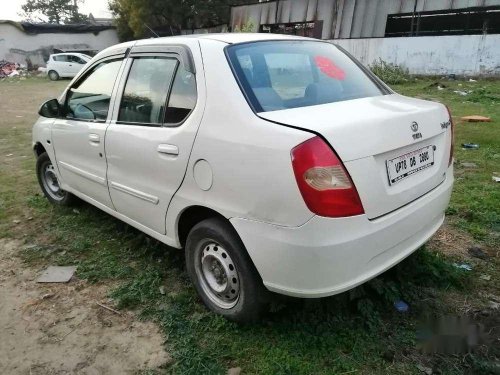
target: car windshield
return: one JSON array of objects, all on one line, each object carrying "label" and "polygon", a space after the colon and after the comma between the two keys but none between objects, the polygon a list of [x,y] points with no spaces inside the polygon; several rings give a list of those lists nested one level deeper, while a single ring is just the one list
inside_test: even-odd
[{"label": "car windshield", "polygon": [[323,104],[360,98],[378,96],[384,94],[377,84],[348,56],[334,45],[326,42],[306,41],[264,41],[231,45],[227,47],[227,55],[242,89],[256,112],[263,112]]}]

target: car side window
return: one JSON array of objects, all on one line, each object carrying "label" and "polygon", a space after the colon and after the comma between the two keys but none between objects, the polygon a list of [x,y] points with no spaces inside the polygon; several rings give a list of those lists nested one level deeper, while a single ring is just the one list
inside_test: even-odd
[{"label": "car side window", "polygon": [[146,57],[139,57],[134,59],[128,76],[120,106],[118,118],[118,122],[155,126],[161,126],[165,113],[165,107],[170,86],[178,64],[178,60],[172,58],[156,56],[150,56]]},{"label": "car side window", "polygon": [[188,116],[194,108],[197,100],[196,78],[194,74],[185,70],[181,65],[179,65],[172,87],[169,98],[165,116],[165,126],[172,126],[183,122]]},{"label": "car side window", "polygon": [[78,81],[77,84],[70,88],[67,95],[66,106],[65,110],[67,118],[74,119],[94,121],[105,121],[108,113],[112,91],[115,83],[122,60],[109,60],[100,63],[93,67],[83,80]]},{"label": "car side window", "polygon": [[68,62],[68,56],[66,55],[59,55],[57,56],[53,56],[54,60],[60,62]]},{"label": "car side window", "polygon": [[79,57],[74,55],[70,55],[69,57],[69,61],[72,62],[80,64],[85,64],[86,62],[82,59]]}]

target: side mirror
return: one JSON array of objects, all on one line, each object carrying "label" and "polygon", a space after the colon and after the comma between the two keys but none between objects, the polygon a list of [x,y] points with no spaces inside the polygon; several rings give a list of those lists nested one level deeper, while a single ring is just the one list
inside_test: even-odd
[{"label": "side mirror", "polygon": [[52,99],[47,101],[40,107],[40,108],[38,112],[40,116],[48,118],[58,118],[61,112],[61,108],[59,103],[57,99]]}]

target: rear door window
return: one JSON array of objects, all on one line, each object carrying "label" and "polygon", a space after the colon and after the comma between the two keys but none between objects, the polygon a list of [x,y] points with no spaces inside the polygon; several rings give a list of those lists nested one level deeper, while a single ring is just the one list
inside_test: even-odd
[{"label": "rear door window", "polygon": [[236,44],[227,47],[227,55],[240,85],[256,112],[261,112],[316,105],[374,96],[383,95],[381,88],[348,56],[331,43],[308,41],[266,41]]},{"label": "rear door window", "polygon": [[132,64],[122,98],[119,111],[118,122],[125,123],[152,125],[160,126],[163,122],[166,106],[167,96],[178,64],[178,60],[174,58],[158,57],[143,57],[135,58]]},{"label": "rear door window", "polygon": [[168,101],[168,105],[166,110],[165,123],[166,126],[174,126],[184,121],[195,107],[197,99],[197,93],[195,76],[193,73],[189,72],[179,65]]},{"label": "rear door window", "polygon": [[53,56],[53,58],[55,61],[62,62],[68,62],[68,56],[66,55],[56,55],[58,56]]}]

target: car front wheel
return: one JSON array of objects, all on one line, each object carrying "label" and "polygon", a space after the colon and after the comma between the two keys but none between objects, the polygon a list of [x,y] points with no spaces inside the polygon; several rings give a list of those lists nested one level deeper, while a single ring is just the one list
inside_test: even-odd
[{"label": "car front wheel", "polygon": [[188,236],[185,249],[187,270],[200,297],[208,308],[230,320],[242,323],[256,321],[265,309],[267,298],[267,292],[257,271],[247,253],[241,240],[229,223],[220,218],[212,218],[203,221],[194,226]]},{"label": "car front wheel", "polygon": [[46,197],[51,203],[62,206],[70,206],[76,201],[76,197],[70,193],[61,189],[57,175],[53,165],[48,155],[44,152],[37,158],[36,169],[38,181],[43,192]]}]

